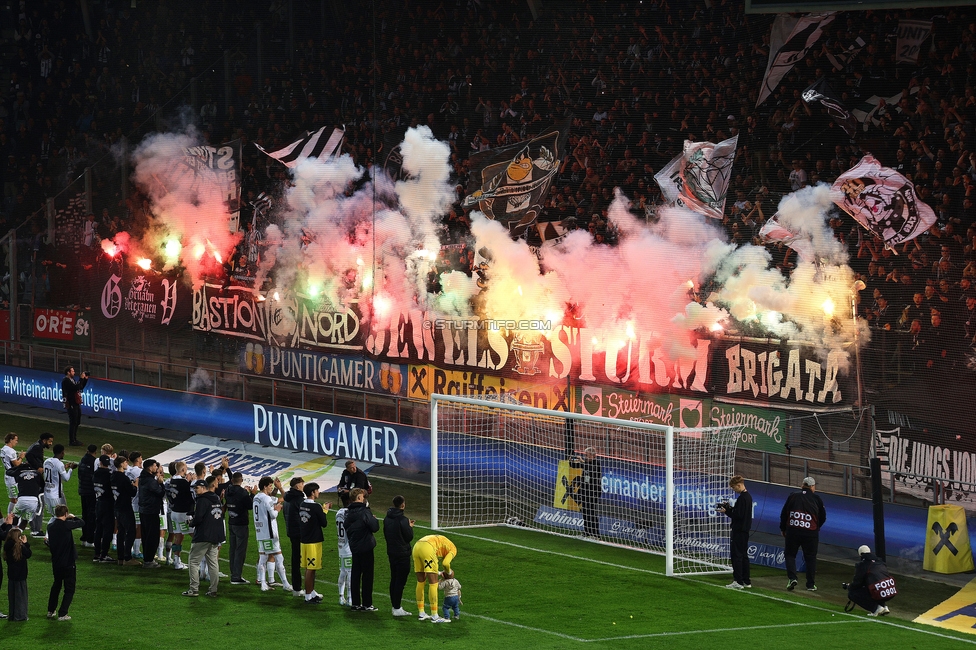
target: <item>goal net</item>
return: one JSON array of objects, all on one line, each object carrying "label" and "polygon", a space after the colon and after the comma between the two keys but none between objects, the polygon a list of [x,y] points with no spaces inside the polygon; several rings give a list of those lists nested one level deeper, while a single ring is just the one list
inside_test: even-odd
[{"label": "goal net", "polygon": [[433,394],[431,402],[432,454],[432,524],[435,529],[505,525],[623,546],[665,555],[668,575],[731,572],[729,556],[729,519],[716,510],[716,504],[734,496],[727,482],[733,471],[736,443],[742,427],[685,429],[540,409],[518,404]]}]

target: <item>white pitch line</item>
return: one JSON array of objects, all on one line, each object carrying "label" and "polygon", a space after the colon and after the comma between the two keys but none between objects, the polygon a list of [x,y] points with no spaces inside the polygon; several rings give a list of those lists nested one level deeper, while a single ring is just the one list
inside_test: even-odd
[{"label": "white pitch line", "polygon": [[601,642],[636,639],[704,634],[751,631],[813,626],[867,623],[871,622],[863,619],[853,619],[851,620],[793,623],[759,626],[754,626],[697,630],[666,632],[629,635],[586,640],[586,642]]}]

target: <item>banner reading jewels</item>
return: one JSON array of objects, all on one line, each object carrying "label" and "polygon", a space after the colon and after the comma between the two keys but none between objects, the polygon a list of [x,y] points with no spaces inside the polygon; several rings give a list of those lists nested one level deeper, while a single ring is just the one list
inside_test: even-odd
[{"label": "banner reading jewels", "polygon": [[786,427],[789,417],[785,412],[740,405],[723,403],[707,398],[690,398],[674,395],[633,392],[596,386],[584,386],[578,390],[579,397],[574,403],[574,411],[585,414],[686,428],[713,426],[744,426],[737,447],[767,451],[781,452],[786,438]]}]

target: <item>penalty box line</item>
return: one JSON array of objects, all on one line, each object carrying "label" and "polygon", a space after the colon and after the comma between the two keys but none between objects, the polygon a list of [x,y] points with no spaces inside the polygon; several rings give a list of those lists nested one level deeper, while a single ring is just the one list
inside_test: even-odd
[{"label": "penalty box line", "polygon": [[[742,590],[743,594],[774,601],[798,606],[835,615],[839,614],[859,622],[870,623],[877,623],[937,637],[956,640],[970,644],[976,645],[976,640],[972,640],[926,629],[913,627],[880,619],[873,619],[869,621],[856,614],[844,612],[840,612],[816,605],[797,601],[752,590]],[[449,531],[452,536],[465,537],[540,553],[579,561],[580,560],[596,564],[629,571],[667,577],[665,573],[596,559],[572,555],[561,552],[527,546],[510,542],[453,531]],[[681,576],[672,576],[678,579],[710,587],[724,589],[724,586],[691,577]],[[653,636],[661,636],[680,633],[661,633]],[[723,631],[735,631],[733,629]],[[740,628],[746,630],[751,628]]]}]

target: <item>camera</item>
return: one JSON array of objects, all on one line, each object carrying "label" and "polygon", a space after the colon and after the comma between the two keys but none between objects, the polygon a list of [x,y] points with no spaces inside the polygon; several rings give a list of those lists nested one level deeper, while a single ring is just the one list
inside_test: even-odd
[{"label": "camera", "polygon": [[850,588],[850,584],[848,583],[841,583],[841,585],[842,589],[847,590]]},{"label": "camera", "polygon": [[717,508],[721,510],[726,510],[731,508],[731,504],[727,501],[724,501],[717,504]]}]

